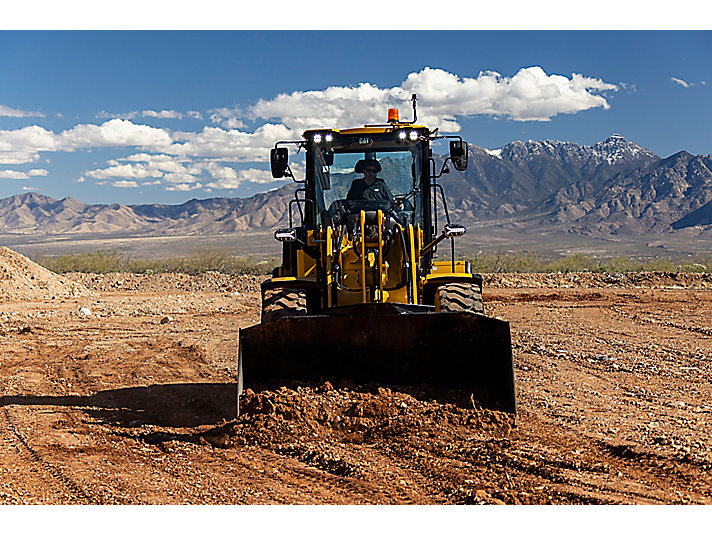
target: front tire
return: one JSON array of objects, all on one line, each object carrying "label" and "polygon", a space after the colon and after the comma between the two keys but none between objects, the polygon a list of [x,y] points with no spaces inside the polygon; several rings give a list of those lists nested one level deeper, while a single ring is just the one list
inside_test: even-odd
[{"label": "front tire", "polygon": [[470,283],[450,283],[438,287],[436,295],[435,305],[437,311],[454,312],[468,312],[484,314],[484,308],[481,289],[478,284]]},{"label": "front tire", "polygon": [[307,306],[306,291],[297,289],[277,288],[278,289],[267,290],[263,295],[261,319],[262,323],[270,322],[281,318],[288,317],[302,316],[307,314]]}]

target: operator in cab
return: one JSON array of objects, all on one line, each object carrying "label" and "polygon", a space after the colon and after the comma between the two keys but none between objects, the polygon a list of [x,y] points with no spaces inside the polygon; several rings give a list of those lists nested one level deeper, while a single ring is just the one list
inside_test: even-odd
[{"label": "operator in cab", "polygon": [[377,177],[377,173],[382,170],[379,162],[374,159],[364,159],[357,162],[355,168],[355,173],[363,173],[364,177],[353,181],[347,196],[347,200],[382,200],[387,201],[392,204],[394,200],[392,193],[383,179]]}]

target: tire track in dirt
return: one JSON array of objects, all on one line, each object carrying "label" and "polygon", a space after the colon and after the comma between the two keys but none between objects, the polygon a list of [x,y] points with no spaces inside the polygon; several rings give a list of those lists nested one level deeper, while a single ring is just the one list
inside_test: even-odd
[{"label": "tire track in dirt", "polygon": [[[14,438],[33,461],[33,465],[37,468],[38,474],[43,481],[53,480],[58,483],[71,493],[76,500],[83,504],[109,504],[100,496],[92,495],[86,491],[75,481],[56,466],[44,459],[19,430],[7,406],[3,406],[2,410],[6,424],[5,428],[9,430]],[[49,476],[41,476],[46,473]],[[67,502],[64,504],[71,504]]]}]

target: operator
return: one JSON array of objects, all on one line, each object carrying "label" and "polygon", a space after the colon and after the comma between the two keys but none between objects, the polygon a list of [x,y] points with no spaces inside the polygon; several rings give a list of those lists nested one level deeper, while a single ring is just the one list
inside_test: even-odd
[{"label": "operator", "polygon": [[374,159],[365,159],[357,162],[355,168],[355,172],[364,174],[363,178],[354,180],[347,195],[347,200],[382,200],[387,201],[392,204],[394,201],[394,197],[383,179],[377,177],[377,173],[382,170],[379,162]]}]

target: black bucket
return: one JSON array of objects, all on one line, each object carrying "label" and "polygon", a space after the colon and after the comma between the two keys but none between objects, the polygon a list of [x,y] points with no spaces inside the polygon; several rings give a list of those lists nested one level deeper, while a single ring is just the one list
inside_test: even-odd
[{"label": "black bucket", "polygon": [[388,386],[428,384],[433,387],[461,390],[472,395],[484,407],[516,414],[516,401],[509,322],[467,312],[440,312],[414,313],[402,306],[386,304],[360,304],[334,310],[332,314],[285,318],[239,330],[238,395],[244,384],[294,380],[307,382],[346,379],[359,383],[377,382]]}]

